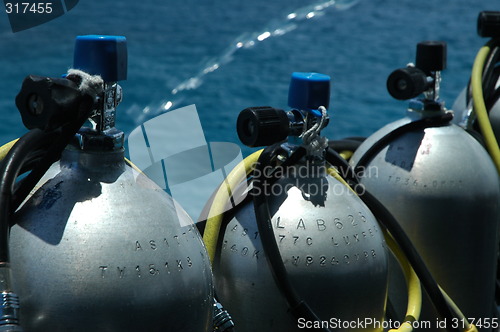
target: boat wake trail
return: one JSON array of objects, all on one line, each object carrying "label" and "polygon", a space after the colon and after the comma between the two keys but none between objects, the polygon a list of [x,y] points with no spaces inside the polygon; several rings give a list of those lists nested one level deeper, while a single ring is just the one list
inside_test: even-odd
[{"label": "boat wake trail", "polygon": [[[253,48],[260,43],[275,37],[280,37],[296,29],[301,25],[316,18],[323,16],[329,10],[345,10],[350,8],[359,2],[359,0],[323,0],[313,4],[296,9],[278,19],[270,21],[264,28],[254,32],[242,34],[229,44],[230,45],[217,56],[204,61],[197,73],[189,78],[183,81],[172,89],[163,101],[158,104],[145,107],[139,114],[134,114],[133,117],[138,125],[149,119],[178,106],[183,100],[182,92],[198,89],[203,83],[206,76],[218,70],[223,66],[231,62],[234,58],[234,54],[243,49]],[[137,113],[137,106],[130,112]]]}]

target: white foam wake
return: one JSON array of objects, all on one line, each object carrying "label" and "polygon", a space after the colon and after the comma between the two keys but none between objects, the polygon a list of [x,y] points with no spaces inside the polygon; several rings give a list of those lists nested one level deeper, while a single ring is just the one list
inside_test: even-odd
[{"label": "white foam wake", "polygon": [[133,117],[137,125],[138,125],[151,118],[176,107],[184,99],[181,92],[198,89],[202,85],[206,76],[216,71],[233,60],[236,53],[244,49],[252,48],[263,42],[272,38],[282,36],[296,29],[302,24],[322,16],[329,10],[345,10],[350,8],[359,2],[359,0],[323,0],[313,4],[296,9],[277,19],[270,21],[264,28],[254,32],[246,33],[240,35],[232,42],[218,55],[202,63],[196,74],[184,80],[172,89],[162,102],[142,108],[135,105],[126,112]]}]

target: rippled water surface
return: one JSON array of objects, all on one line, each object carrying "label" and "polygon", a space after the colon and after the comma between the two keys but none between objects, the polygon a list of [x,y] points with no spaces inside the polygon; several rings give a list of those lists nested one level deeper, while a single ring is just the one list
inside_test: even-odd
[{"label": "rippled water surface", "polygon": [[324,134],[332,138],[356,135],[368,135],[386,123],[395,120],[404,113],[405,103],[392,100],[385,88],[386,77],[393,70],[414,60],[416,42],[432,39],[448,41],[448,70],[443,74],[442,95],[449,107],[468,80],[473,60],[479,46],[486,41],[476,35],[476,20],[478,11],[500,9],[495,1],[436,0],[379,0],[343,1],[265,0],[241,1],[214,0],[208,1],[193,0],[141,1],[124,0],[120,1],[82,1],[66,15],[43,25],[18,33],[12,33],[5,13],[0,13],[0,141],[5,142],[25,133],[14,105],[14,99],[24,76],[30,73],[57,77],[71,67],[74,37],[83,34],[118,34],[128,37],[129,53],[129,79],[123,83],[125,97],[119,112],[118,126],[128,133],[143,122],[162,112],[190,104],[196,104],[207,140],[239,143],[234,129],[238,111],[249,106],[268,105],[285,108],[290,74],[294,71],[318,71],[332,76],[331,124]]}]

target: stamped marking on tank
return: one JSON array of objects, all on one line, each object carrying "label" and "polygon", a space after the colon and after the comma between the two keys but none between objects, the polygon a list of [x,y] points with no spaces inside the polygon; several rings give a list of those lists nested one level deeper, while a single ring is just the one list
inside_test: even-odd
[{"label": "stamped marking on tank", "polygon": [[[248,230],[250,229],[247,228],[243,228],[240,235],[243,237],[249,236],[254,239],[257,239],[259,232],[257,231],[253,232]],[[236,224],[231,228],[231,232],[236,232],[240,230],[241,226],[237,224]]]},{"label": "stamped marking on tank", "polygon": [[154,250],[156,250],[160,248],[169,248],[170,246],[168,241],[167,238],[162,239],[164,240],[159,241],[155,240],[143,241],[135,241],[135,251]]},{"label": "stamped marking on tank", "polygon": [[297,267],[304,266],[308,267],[317,265],[321,267],[334,266],[340,265],[342,264],[347,265],[359,263],[365,263],[371,260],[377,259],[377,253],[375,249],[371,249],[369,250],[365,250],[355,253],[345,254],[336,256],[324,255],[315,256],[311,255],[292,255],[290,259],[286,260],[285,259],[285,263],[290,262],[293,266]]},{"label": "stamped marking on tank", "polygon": [[176,244],[179,246],[183,243],[189,243],[189,238],[196,238],[192,228],[190,227],[187,231],[182,233],[178,236],[177,234],[172,236],[166,237],[160,240],[156,239],[142,240],[136,240],[134,244],[134,251],[152,250],[156,250],[164,248],[165,249],[170,247],[171,243]]},{"label": "stamped marking on tank", "polygon": [[[247,246],[239,247],[235,244],[232,244],[232,245],[228,247],[228,242],[229,241],[225,240],[222,247],[223,250],[229,249],[230,252],[244,257],[249,257],[253,259],[255,258],[257,261],[259,258],[260,250],[252,249],[248,248]],[[250,253],[253,251],[252,255]]]},{"label": "stamped marking on tank", "polygon": [[461,179],[457,180],[429,180],[425,182],[415,179],[412,177],[405,177],[395,176],[389,175],[387,182],[396,185],[405,186],[409,186],[427,188],[443,188],[447,187],[452,188],[456,188],[458,189],[463,187],[463,182]]},{"label": "stamped marking on tank", "polygon": [[[332,226],[329,226],[329,221],[322,218],[317,218],[313,220],[309,220],[302,218],[294,221],[292,220],[285,220],[281,216],[277,216],[275,222],[274,222],[276,230],[292,229],[299,230],[306,230],[315,229],[320,232],[328,230]],[[363,224],[366,224],[367,220],[362,212],[358,212],[358,214],[350,214],[342,218],[337,217],[333,219],[333,224],[337,229],[341,230],[348,226],[355,228]]]},{"label": "stamped marking on tank", "polygon": [[[423,155],[430,155],[431,150],[432,146],[433,145],[429,142],[425,144],[422,144],[419,150],[420,154]],[[424,138],[424,140],[429,140],[425,138]]]},{"label": "stamped marking on tank", "polygon": [[170,274],[174,271],[180,272],[184,270],[192,268],[194,264],[192,259],[187,255],[185,258],[173,259],[162,264],[153,263],[141,265],[136,265],[135,267],[125,266],[117,266],[101,265],[98,269],[102,279],[113,278],[121,279],[129,277],[134,277],[141,278],[149,276],[157,276],[161,274]]},{"label": "stamped marking on tank", "polygon": [[[368,241],[379,231],[377,227],[368,227],[367,220],[362,211],[355,214],[350,214],[343,218],[334,218],[332,223],[329,223],[323,219],[316,219],[313,223],[316,227],[311,228],[321,235],[327,230],[333,230],[333,235],[330,237],[332,246],[339,247],[340,245],[349,246]],[[314,234],[305,236],[301,234],[302,226],[307,227],[311,222],[300,219],[296,225],[301,225],[300,230],[295,233],[296,227],[294,227],[295,222],[290,222],[292,234],[281,233],[287,229],[283,224],[281,219],[277,218],[280,222],[275,224],[281,226],[276,228],[277,234],[276,242],[280,245],[285,245],[291,243],[296,246],[306,245],[311,246],[313,245]],[[338,231],[343,231],[337,235]]]},{"label": "stamped marking on tank", "polygon": [[[139,278],[143,277],[147,275],[154,276],[162,274],[169,274],[175,271],[179,272],[192,267],[193,265],[193,261],[188,255],[184,258],[172,258],[160,264],[153,263],[142,265],[137,265],[133,267],[101,265],[99,268],[100,272],[102,278],[119,277],[117,278],[122,279],[132,275]],[[190,227],[187,231],[177,235],[166,237],[160,240],[156,239],[146,240],[139,240],[133,241],[131,246],[135,252],[139,252],[164,250],[168,250],[173,242],[174,245],[180,245],[184,242],[189,242],[189,237],[194,237],[193,229]]]},{"label": "stamped marking on tank", "polygon": [[[358,211],[342,217],[337,217],[329,220],[326,218],[317,218],[311,219],[299,218],[295,220],[287,220],[281,216],[276,216],[273,222],[275,232],[276,240],[279,246],[291,245],[298,248],[303,248],[314,247],[316,242],[327,240],[334,247],[338,248],[343,247],[352,248],[356,248],[357,244],[363,246],[363,243],[369,243],[376,234],[380,231],[375,227],[370,227],[363,212]],[[251,229],[245,228],[238,224],[232,224],[228,228],[233,235],[226,234],[220,249],[241,257],[247,257],[251,259],[259,259],[260,251],[248,246],[248,244],[239,244],[239,238],[248,236],[250,240],[257,239],[258,233]],[[324,266],[327,261],[337,262],[339,261],[336,257],[314,258],[312,255],[310,259],[302,258],[303,260],[307,260],[307,265],[311,265],[319,261],[324,262],[320,265]],[[348,261],[360,261],[360,257],[364,257],[363,251],[360,251],[360,253],[350,257]],[[365,249],[362,246],[359,250]],[[307,232],[303,233],[305,229]]]},{"label": "stamped marking on tank", "polygon": [[52,187],[44,190],[42,199],[39,205],[38,204],[38,209],[41,209],[48,210],[62,197],[62,193],[60,189],[61,184],[65,181],[60,181]]}]

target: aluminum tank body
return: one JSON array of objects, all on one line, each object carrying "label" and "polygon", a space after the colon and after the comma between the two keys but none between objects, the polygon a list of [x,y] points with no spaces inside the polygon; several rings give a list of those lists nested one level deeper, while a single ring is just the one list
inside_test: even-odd
[{"label": "aluminum tank body", "polygon": [[[322,321],[332,320],[353,321],[367,318],[382,321],[384,316],[387,287],[387,254],[382,232],[368,208],[342,184],[330,176],[311,178],[300,174],[299,167],[295,167],[289,175],[281,178],[268,190],[273,196],[269,198],[273,229],[286,270],[294,287]],[[274,280],[264,252],[255,217],[253,204],[251,200],[239,209],[227,225],[213,265],[216,288],[221,301],[231,314],[239,331],[302,331],[306,323],[296,320],[287,312],[288,307]],[[341,330],[358,330],[354,328]],[[358,329],[368,331],[373,329]]]},{"label": "aluminum tank body", "polygon": [[[474,128],[474,121],[476,125],[476,130],[478,130],[478,121],[475,116],[471,118],[472,108],[472,102],[469,103],[469,108],[466,104],[466,96],[467,88],[465,88],[455,100],[453,106],[454,114],[453,123],[460,125],[467,128],[471,127]],[[488,110],[489,114],[489,119],[493,130],[497,140],[500,140],[500,101],[496,100]]]},{"label": "aluminum tank body", "polygon": [[500,102],[497,101],[493,107],[491,109],[489,113],[489,116],[494,133],[497,138],[497,141],[500,140]]},{"label": "aluminum tank body", "polygon": [[[500,205],[499,180],[495,167],[483,147],[471,136],[458,126],[452,124],[445,126],[407,133],[393,141],[372,159],[361,181],[371,193],[377,197],[393,214],[401,224],[424,259],[437,281],[456,302],[467,317],[478,318],[492,318],[495,287],[496,262],[498,250],[498,226],[500,219]],[[411,120],[407,117],[386,126],[367,139],[359,148],[350,160],[354,166],[362,155],[380,138]],[[430,319],[424,313],[421,319]]]},{"label": "aluminum tank body", "polygon": [[21,322],[26,331],[199,331],[211,331],[212,315],[212,278],[208,257],[195,226],[184,211],[175,210],[172,199],[151,181],[124,164],[123,152],[105,153],[82,152],[66,150],[60,162],[53,164],[42,180],[43,185],[33,194],[16,215],[17,224],[11,229],[10,246],[15,288],[21,303]]}]

